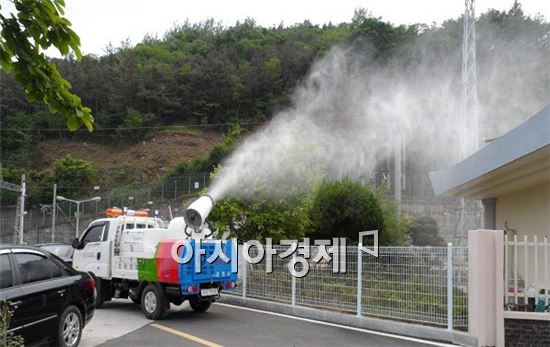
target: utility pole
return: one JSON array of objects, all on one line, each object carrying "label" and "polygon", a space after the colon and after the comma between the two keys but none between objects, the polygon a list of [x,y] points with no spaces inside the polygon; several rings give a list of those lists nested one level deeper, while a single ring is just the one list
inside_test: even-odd
[{"label": "utility pole", "polygon": [[19,245],[23,245],[24,243],[24,217],[26,213],[25,211],[25,207],[26,185],[26,178],[24,174],[23,173],[21,180],[21,196],[20,200],[19,229]]},{"label": "utility pole", "polygon": [[55,241],[56,222],[57,206],[57,184],[54,184],[53,188],[53,192],[52,211],[52,223],[51,238],[51,242],[54,243]]}]

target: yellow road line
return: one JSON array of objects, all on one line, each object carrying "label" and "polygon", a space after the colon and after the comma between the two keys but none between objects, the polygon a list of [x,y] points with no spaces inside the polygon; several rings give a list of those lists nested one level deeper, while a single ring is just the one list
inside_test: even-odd
[{"label": "yellow road line", "polygon": [[178,330],[167,327],[163,325],[156,323],[154,323],[149,325],[163,331],[179,336],[195,342],[202,345],[210,347],[223,347],[223,346],[213,342],[194,336]]}]

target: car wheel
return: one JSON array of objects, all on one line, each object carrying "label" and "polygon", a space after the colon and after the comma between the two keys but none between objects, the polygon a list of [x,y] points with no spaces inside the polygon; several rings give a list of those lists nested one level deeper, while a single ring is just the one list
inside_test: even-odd
[{"label": "car wheel", "polygon": [[78,346],[81,338],[83,326],[84,324],[81,312],[76,306],[72,305],[67,307],[61,316],[58,325],[58,329],[56,338],[54,346],[65,347],[74,347]]},{"label": "car wheel", "polygon": [[142,310],[148,319],[156,320],[161,318],[165,312],[165,308],[167,304],[167,298],[165,294],[159,287],[154,284],[150,284],[145,287],[142,293],[141,304]]},{"label": "car wheel", "polygon": [[207,311],[211,305],[211,301],[205,300],[200,300],[196,298],[194,298],[189,300],[189,303],[194,312],[198,313],[202,313]]}]

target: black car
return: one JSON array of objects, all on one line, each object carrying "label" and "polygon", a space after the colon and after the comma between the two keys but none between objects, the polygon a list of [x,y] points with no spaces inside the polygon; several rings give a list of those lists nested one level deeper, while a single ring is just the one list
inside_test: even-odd
[{"label": "black car", "polygon": [[33,247],[37,247],[47,251],[57,256],[67,263],[72,266],[72,259],[74,252],[74,248],[70,245],[63,244],[57,243],[49,243],[45,244],[37,244]]},{"label": "black car", "polygon": [[89,274],[74,270],[55,255],[37,248],[18,246],[0,245],[0,305],[9,305],[13,314],[8,330],[24,338],[25,345],[47,341],[53,345],[65,347],[73,347],[79,344],[83,328],[90,320],[94,313],[94,305],[96,293],[94,280]]}]

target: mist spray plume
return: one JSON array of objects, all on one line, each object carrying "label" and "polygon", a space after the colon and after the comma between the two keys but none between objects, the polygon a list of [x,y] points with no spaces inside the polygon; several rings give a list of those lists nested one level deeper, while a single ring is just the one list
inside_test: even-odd
[{"label": "mist spray plume", "polygon": [[[226,196],[244,197],[250,199],[260,196],[275,198],[292,193],[309,190],[319,177],[327,179],[362,179],[369,177],[381,159],[391,156],[396,137],[400,136],[412,159],[425,171],[452,164],[458,159],[458,130],[461,125],[460,54],[459,48],[450,51],[434,48],[420,39],[402,50],[382,65],[356,47],[335,47],[314,63],[303,83],[295,89],[290,107],[277,113],[268,124],[245,139],[229,158],[222,164],[223,168],[211,186],[209,193],[215,201]],[[548,77],[548,56],[535,46],[516,45],[500,41],[489,33],[485,33],[486,42],[477,42],[480,49],[478,61],[480,138],[496,137],[519,123],[549,102],[535,82]],[[528,37],[524,41],[530,44],[535,39]],[[530,61],[531,65],[524,65],[525,57]]]}]

